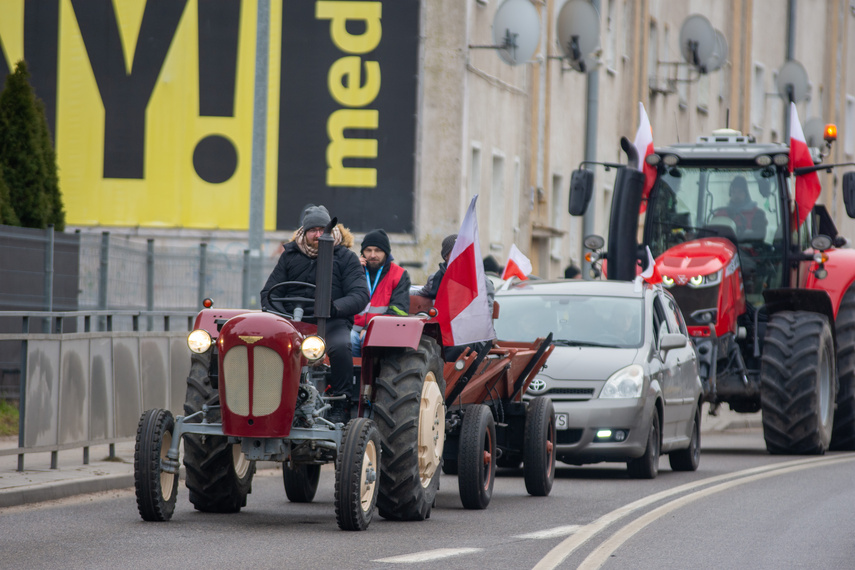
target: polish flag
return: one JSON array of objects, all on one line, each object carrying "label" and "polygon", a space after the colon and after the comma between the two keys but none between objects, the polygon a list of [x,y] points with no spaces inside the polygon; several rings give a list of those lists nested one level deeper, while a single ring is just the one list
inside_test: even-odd
[{"label": "polish flag", "polygon": [[662,283],[662,277],[655,264],[655,261],[649,246],[646,246],[647,257],[648,257],[646,269],[641,274],[642,278],[649,283],[653,284]]},{"label": "polish flag", "polygon": [[478,231],[475,208],[477,195],[471,201],[449,258],[446,271],[441,281],[435,301],[435,306],[438,311],[437,320],[440,325],[444,346],[454,346],[489,340],[496,338],[492,320],[492,309],[487,296],[486,281],[478,236]]},{"label": "polish flag", "polygon": [[[803,130],[800,124],[795,103],[790,104],[790,141],[789,170],[791,174],[795,168],[815,166],[807,145]],[[798,217],[797,226],[801,225],[806,219],[820,195],[821,187],[817,172],[797,176],[795,180],[795,200],[798,207]]]},{"label": "polish flag", "polygon": [[656,171],[655,167],[647,164],[646,157],[654,152],[652,129],[650,125],[649,119],[642,103],[639,102],[640,121],[636,136],[633,144],[636,150],[639,162],[637,169],[645,174],[645,180],[639,213],[646,212],[647,205],[647,201],[651,189],[655,181]]},{"label": "polish flag", "polygon": [[521,280],[527,280],[532,270],[532,265],[529,259],[519,250],[515,244],[512,244],[506,266],[502,275],[503,280],[509,279],[513,276],[517,276]]}]

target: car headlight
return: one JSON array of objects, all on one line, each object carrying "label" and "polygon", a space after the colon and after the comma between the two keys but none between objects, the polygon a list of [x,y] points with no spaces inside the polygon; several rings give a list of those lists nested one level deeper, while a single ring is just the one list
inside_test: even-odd
[{"label": "car headlight", "polygon": [[643,369],[639,364],[634,364],[617,371],[609,377],[600,393],[599,398],[637,398],[641,397],[644,381],[644,374]]},{"label": "car headlight", "polygon": [[187,343],[190,350],[195,353],[200,354],[204,353],[209,350],[213,343],[212,339],[209,333],[202,329],[197,329],[189,333],[187,339]]},{"label": "car headlight", "polygon": [[311,361],[316,361],[322,358],[325,353],[325,343],[323,339],[317,336],[308,336],[303,341],[301,345],[301,351],[304,357]]}]

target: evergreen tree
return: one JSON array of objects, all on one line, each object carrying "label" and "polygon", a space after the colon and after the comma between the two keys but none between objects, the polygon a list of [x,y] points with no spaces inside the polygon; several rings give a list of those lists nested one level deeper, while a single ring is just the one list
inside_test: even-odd
[{"label": "evergreen tree", "polygon": [[65,212],[63,206],[57,171],[56,156],[47,121],[44,105],[40,99],[36,98],[39,136],[45,164],[45,188],[49,211],[47,220],[47,224],[53,224],[55,231],[65,231]]},{"label": "evergreen tree", "polygon": [[38,109],[34,93],[29,83],[29,75],[25,61],[20,61],[6,80],[6,85],[0,96],[0,163],[3,167],[3,176],[9,191],[11,204],[22,226],[36,228],[45,228],[49,222],[50,206],[46,185],[49,177],[46,166],[44,147],[39,130]]},{"label": "evergreen tree", "polygon": [[4,181],[2,164],[0,164],[0,224],[12,226],[19,226],[20,223],[11,204],[10,196],[8,188]]}]

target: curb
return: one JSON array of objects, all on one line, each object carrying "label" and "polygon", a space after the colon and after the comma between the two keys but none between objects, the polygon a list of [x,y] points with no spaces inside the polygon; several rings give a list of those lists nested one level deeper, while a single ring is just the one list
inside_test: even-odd
[{"label": "curb", "polygon": [[10,507],[33,503],[62,499],[77,495],[94,493],[112,490],[129,488],[134,486],[134,475],[131,473],[78,479],[67,481],[59,481],[25,487],[0,490],[0,508]]}]

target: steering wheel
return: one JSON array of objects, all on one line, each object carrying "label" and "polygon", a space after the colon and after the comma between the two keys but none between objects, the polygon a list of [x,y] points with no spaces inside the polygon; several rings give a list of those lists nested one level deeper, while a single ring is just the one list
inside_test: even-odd
[{"label": "steering wheel", "polygon": [[311,283],[296,281],[288,281],[278,283],[271,287],[268,292],[268,300],[274,312],[281,314],[289,318],[294,319],[293,313],[289,313],[285,308],[286,304],[293,303],[302,308],[304,304],[314,304],[315,298],[281,295],[283,294],[274,295],[274,291],[298,286],[303,287],[309,287],[314,290],[316,286]]}]

